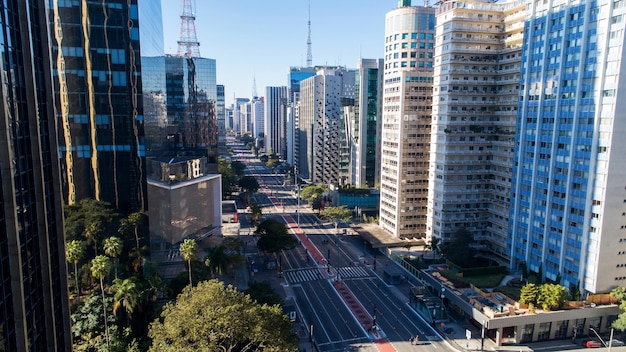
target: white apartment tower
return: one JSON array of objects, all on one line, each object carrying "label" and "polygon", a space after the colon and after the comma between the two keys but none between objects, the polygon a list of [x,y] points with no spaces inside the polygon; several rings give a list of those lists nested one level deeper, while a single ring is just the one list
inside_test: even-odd
[{"label": "white apartment tower", "polygon": [[428,165],[431,122],[434,42],[435,26],[435,9],[430,7],[418,7],[410,6],[410,1],[400,0],[399,7],[386,14],[384,71],[382,112],[380,192],[380,226],[394,237],[405,238],[421,238],[425,236],[426,228],[428,185]]},{"label": "white apartment tower", "polygon": [[463,1],[442,1],[437,11],[433,104],[433,121],[431,142],[429,206],[427,238],[437,237],[444,241],[450,241],[454,233],[463,227],[470,232],[482,247],[508,259],[507,233],[510,198],[513,153],[519,89],[519,79],[525,8],[524,1],[495,2],[488,0],[467,0]]},{"label": "white apartment tower", "polygon": [[355,71],[348,71],[341,67],[324,67],[318,69],[317,74],[300,82],[300,99],[297,110],[298,121],[297,128],[299,147],[298,173],[304,178],[316,183],[339,185],[339,160],[343,120],[342,122],[341,98],[354,99]]},{"label": "white apartment tower", "polygon": [[253,125],[252,129],[254,138],[258,138],[262,136],[265,132],[264,121],[264,98],[254,96],[250,102],[251,108],[250,107],[251,115],[251,120],[253,121]]}]

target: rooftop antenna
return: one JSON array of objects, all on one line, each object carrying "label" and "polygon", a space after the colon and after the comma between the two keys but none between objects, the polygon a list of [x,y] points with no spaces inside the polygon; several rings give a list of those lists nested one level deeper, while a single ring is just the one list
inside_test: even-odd
[{"label": "rooftop antenna", "polygon": [[195,0],[183,0],[183,10],[180,17],[181,21],[180,30],[180,38],[178,42],[178,50],[177,55],[183,57],[200,57],[199,48],[200,44],[197,39],[195,24],[195,15],[194,11],[195,7]]},{"label": "rooftop antenna", "polygon": [[307,49],[307,67],[312,67],[312,51],[311,30],[310,9],[310,0],[309,0],[308,9],[308,28]]},{"label": "rooftop antenna", "polygon": [[255,73],[253,77],[252,95],[253,98],[258,97],[257,93],[256,80]]}]

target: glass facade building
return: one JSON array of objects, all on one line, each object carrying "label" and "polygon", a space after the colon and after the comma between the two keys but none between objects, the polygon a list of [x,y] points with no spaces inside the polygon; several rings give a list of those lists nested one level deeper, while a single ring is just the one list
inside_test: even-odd
[{"label": "glass facade building", "polygon": [[0,351],[26,352],[71,351],[71,344],[68,294],[64,244],[62,199],[60,184],[52,84],[51,79],[46,1],[41,0],[5,1],[0,7],[0,41],[0,75],[2,75],[0,133]]},{"label": "glass facade building", "polygon": [[351,136],[351,184],[360,187],[375,187],[380,181],[380,129],[382,102],[382,88],[384,59],[359,59],[356,72],[355,118],[349,129]]},{"label": "glass facade building", "polygon": [[123,214],[139,211],[146,209],[146,196],[145,158],[140,56],[137,0],[108,0],[102,3],[52,0],[53,7],[49,17],[54,23],[52,30],[53,79],[56,93],[56,109],[64,200],[70,205],[87,198],[109,202]]},{"label": "glass facade building", "polygon": [[626,9],[624,0],[572,1],[530,1],[524,31],[521,87],[513,169],[513,184],[509,223],[509,242],[512,268],[525,264],[528,269],[572,288],[578,287],[584,292],[606,292],[616,286],[624,286],[626,279],[626,163],[624,156],[626,141],[621,134],[626,128],[626,108],[624,32],[626,17]]},{"label": "glass facade building", "polygon": [[192,57],[189,58],[168,55],[155,57],[142,57],[142,68],[146,74],[143,75],[144,114],[146,118],[147,134],[146,146],[150,156],[157,156],[189,154],[208,157],[210,163],[214,163],[218,154],[218,136],[216,66],[214,59]]},{"label": "glass facade building", "polygon": [[264,110],[264,117],[265,121],[264,126],[265,131],[264,135],[266,151],[268,154],[273,153],[280,156],[284,161],[287,152],[286,147],[286,139],[287,119],[286,115],[287,101],[287,87],[284,86],[280,87],[266,87]]}]

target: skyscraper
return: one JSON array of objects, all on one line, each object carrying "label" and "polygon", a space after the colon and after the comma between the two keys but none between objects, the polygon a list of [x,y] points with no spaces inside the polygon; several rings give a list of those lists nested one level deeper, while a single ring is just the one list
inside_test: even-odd
[{"label": "skyscraper", "polygon": [[355,105],[355,118],[350,129],[352,137],[350,138],[352,171],[351,184],[358,187],[373,187],[380,182],[380,128],[382,105],[382,89],[384,65],[384,59],[359,59],[357,66]]},{"label": "skyscraper", "polygon": [[218,145],[218,155],[225,156],[227,152],[226,139],[226,118],[225,95],[225,89],[224,85],[217,85],[216,96],[216,109],[217,123]]},{"label": "skyscraper", "polygon": [[354,99],[355,72],[341,67],[320,67],[315,76],[303,80],[300,84],[300,98],[298,119],[299,149],[297,164],[299,174],[315,183],[319,183],[339,185],[339,156],[343,127],[341,104],[341,98]]},{"label": "skyscraper", "polygon": [[265,128],[264,125],[264,109],[265,101],[264,97],[253,96],[250,104],[250,108],[252,125],[253,137],[258,138],[264,139]]},{"label": "skyscraper", "polygon": [[287,123],[286,119],[287,99],[287,86],[280,87],[266,87],[265,104],[265,110],[264,115],[265,121],[264,125],[265,131],[265,142],[267,153],[273,153],[280,156],[284,159],[286,158],[286,133]]},{"label": "skyscraper", "polygon": [[[182,57],[167,55],[155,57],[142,57],[142,70],[146,73],[143,78],[144,111],[147,131],[146,146],[150,152],[149,156],[161,156],[183,154],[202,156],[207,156],[210,162],[215,162],[218,152],[217,89],[215,60],[201,57]],[[167,115],[164,124],[162,113],[163,109]]]},{"label": "skyscraper", "polygon": [[524,263],[529,270],[542,273],[545,277],[571,287],[579,286],[582,292],[606,292],[616,286],[624,286],[626,281],[626,176],[625,140],[621,134],[626,128],[626,88],[624,79],[626,72],[624,25],[626,10],[624,1],[605,0],[593,1],[559,1],[546,2],[536,1],[528,3],[527,23],[524,33],[521,87],[513,169],[513,186],[509,225],[511,267],[517,267]]},{"label": "skyscraper", "polygon": [[384,71],[381,144],[380,217],[379,226],[395,237],[425,237],[426,225],[428,186],[428,173],[433,81],[433,64],[435,21],[435,8],[410,6],[410,1],[400,1],[399,7],[386,14]]},{"label": "skyscraper", "polygon": [[494,2],[490,0],[469,0],[457,2],[443,1],[437,9],[437,18],[434,77],[432,134],[430,157],[430,186],[427,237],[433,236],[445,241],[450,241],[454,233],[463,228],[471,233],[474,239],[482,244],[483,248],[505,258],[509,256],[506,246],[510,197],[510,185],[519,84],[519,78],[525,7],[523,1]]},{"label": "skyscraper", "polygon": [[50,65],[46,3],[42,0],[23,0],[3,3],[0,15],[3,44],[0,48],[3,63],[0,67],[2,77],[1,102],[2,116],[0,127],[0,351],[71,351],[71,343],[63,228],[62,198],[60,186]]},{"label": "skyscraper", "polygon": [[57,95],[56,108],[59,139],[59,155],[61,162],[63,192],[66,203],[73,204],[85,198],[108,201],[123,214],[142,210],[146,208],[145,158],[140,56],[137,0],[108,0],[103,3],[52,0],[53,10],[50,17],[54,19],[53,38],[53,78]]}]

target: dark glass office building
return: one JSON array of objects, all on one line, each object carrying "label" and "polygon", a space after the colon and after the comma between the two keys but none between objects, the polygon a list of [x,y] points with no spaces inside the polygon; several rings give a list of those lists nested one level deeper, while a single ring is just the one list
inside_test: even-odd
[{"label": "dark glass office building", "polygon": [[145,103],[146,123],[148,132],[146,145],[150,156],[206,156],[209,163],[215,163],[218,153],[217,89],[216,78],[216,63],[214,59],[195,57],[182,57],[170,55],[154,57],[142,57],[143,81],[143,93],[146,98]]},{"label": "dark glass office building", "polygon": [[0,332],[0,351],[41,352],[71,350],[71,344],[63,229],[62,200],[60,189],[52,90],[45,1],[41,0],[4,1],[0,6],[1,37],[0,54],[1,94],[0,105]]},{"label": "dark glass office building", "polygon": [[50,18],[54,22],[52,30],[53,73],[56,95],[56,109],[59,140],[59,156],[61,161],[63,194],[66,202],[72,205],[85,197],[109,202],[123,214],[144,210],[146,206],[145,158],[138,13],[137,0],[107,0],[99,2],[88,2],[53,0]]}]

